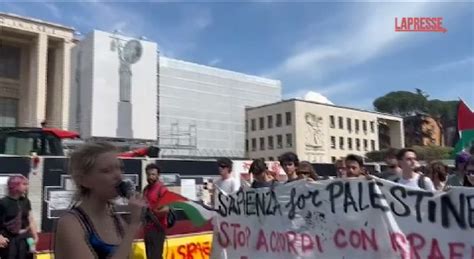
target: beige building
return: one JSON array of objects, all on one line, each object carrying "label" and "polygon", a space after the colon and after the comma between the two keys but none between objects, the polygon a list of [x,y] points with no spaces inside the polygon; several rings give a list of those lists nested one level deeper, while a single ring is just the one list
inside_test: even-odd
[{"label": "beige building", "polygon": [[41,122],[46,121],[48,126],[52,127],[67,128],[68,122],[69,88],[70,84],[70,55],[73,44],[74,29],[51,23],[10,14],[0,13],[0,126],[40,127]]},{"label": "beige building", "polygon": [[350,153],[364,156],[368,152],[391,146],[397,148],[404,147],[403,121],[401,117],[374,112],[296,99],[291,99],[275,103],[246,109],[246,146],[247,156],[252,159],[257,158],[264,158],[268,160],[277,160],[279,155],[287,151],[295,152],[301,160],[306,160],[316,163],[330,163]]}]

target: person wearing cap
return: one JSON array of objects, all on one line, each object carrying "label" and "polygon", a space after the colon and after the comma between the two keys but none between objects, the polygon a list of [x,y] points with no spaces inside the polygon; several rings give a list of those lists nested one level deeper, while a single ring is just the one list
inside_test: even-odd
[{"label": "person wearing cap", "polygon": [[461,152],[456,155],[455,162],[455,172],[448,178],[447,185],[450,186],[463,186],[465,177],[465,166],[471,155],[469,153],[465,152]]},{"label": "person wearing cap", "polygon": [[[238,183],[236,181],[231,175],[233,163],[229,158],[219,158],[217,161],[218,168],[220,176],[220,178],[214,182],[215,188],[216,186],[219,190],[223,191],[228,194],[238,191],[239,187]],[[216,188],[213,189],[216,190]]]}]

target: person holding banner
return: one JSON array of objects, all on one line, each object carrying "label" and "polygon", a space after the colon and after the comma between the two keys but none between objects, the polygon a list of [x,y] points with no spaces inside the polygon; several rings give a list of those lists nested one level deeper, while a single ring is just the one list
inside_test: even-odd
[{"label": "person holding banner", "polygon": [[474,156],[471,156],[467,163],[466,162],[465,172],[464,187],[474,187]]},{"label": "person holding banner", "polygon": [[299,179],[305,179],[311,182],[313,182],[317,180],[318,178],[318,176],[312,165],[307,161],[301,161],[299,164],[297,171],[297,176],[298,174]]},{"label": "person holding banner", "polygon": [[25,176],[19,175],[10,177],[7,181],[8,194],[4,198],[0,199],[0,258],[5,259],[22,259],[33,258],[34,249],[34,245],[38,240],[37,228],[32,213],[30,200],[26,196],[28,189],[28,180]]},{"label": "person holding banner", "polygon": [[402,177],[394,181],[400,184],[418,189],[421,189],[431,191],[435,191],[433,183],[429,178],[417,172],[416,171],[418,163],[417,159],[416,150],[405,148],[400,150],[397,154],[397,159],[402,169]]},{"label": "person holding banner", "polygon": [[263,159],[255,159],[250,166],[249,171],[252,175],[254,179],[254,180],[251,185],[251,188],[261,188],[268,187],[272,188],[278,185],[278,181],[270,175],[269,171],[265,162]]},{"label": "person holding banner", "polygon": [[444,190],[446,186],[447,174],[447,166],[440,161],[435,161],[430,163],[427,169],[427,175],[432,181],[436,190],[440,191]]},{"label": "person holding banner", "polygon": [[345,159],[346,171],[346,177],[351,178],[366,178],[368,175],[365,170],[364,163],[362,157],[352,154],[348,154]]},{"label": "person holding banner", "polygon": [[280,164],[287,176],[287,182],[291,182],[299,179],[297,173],[297,169],[299,165],[299,161],[298,157],[295,153],[291,152],[289,152],[282,154],[279,158],[279,160]]},{"label": "person holding banner", "polygon": [[455,170],[454,174],[449,177],[447,183],[448,186],[462,186],[464,185],[465,173],[465,168],[467,164],[467,162],[471,156],[469,153],[463,151],[463,152],[458,153],[455,158]]},{"label": "person holding banner", "polygon": [[339,178],[345,178],[346,176],[346,168],[345,163],[343,159],[340,159],[336,160],[335,164],[334,164],[336,168],[336,177]]},{"label": "person holding banner", "polygon": [[105,259],[128,259],[132,251],[132,244],[141,226],[142,214],[146,204],[144,200],[136,194],[128,199],[128,207],[130,215],[128,225],[115,212],[112,201],[119,196],[118,186],[122,181],[122,163],[117,157],[118,153],[116,147],[108,143],[86,143],[72,153],[69,163],[69,171],[77,189],[74,206],[59,219],[55,233],[55,240],[54,251],[56,259],[90,259],[94,258]]}]

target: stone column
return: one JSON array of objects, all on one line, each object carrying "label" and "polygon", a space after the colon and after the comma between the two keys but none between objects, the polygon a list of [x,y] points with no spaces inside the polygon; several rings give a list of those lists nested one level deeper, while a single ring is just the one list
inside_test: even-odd
[{"label": "stone column", "polygon": [[69,108],[70,78],[70,65],[71,43],[67,41],[62,41],[56,49],[52,50],[53,52],[51,56],[52,60],[50,67],[51,71],[48,73],[51,78],[48,90],[47,102],[46,106],[47,108],[46,113],[49,126],[59,128],[66,129],[68,128]]},{"label": "stone column", "polygon": [[18,112],[18,126],[23,127],[29,126],[29,114],[28,107],[29,103],[28,98],[28,93],[30,86],[30,48],[32,48],[28,45],[22,47],[21,52],[21,56],[20,79],[19,93]]},{"label": "stone column", "polygon": [[40,33],[34,41],[30,53],[30,66],[29,73],[30,71],[29,82],[30,82],[26,101],[28,114],[26,114],[27,121],[27,125],[33,127],[40,127],[40,123],[45,119],[46,111],[46,96],[47,92],[46,81],[48,41],[47,35]]},{"label": "stone column", "polygon": [[67,40],[62,43],[61,51],[60,51],[62,58],[62,69],[61,69],[63,77],[62,78],[62,94],[61,113],[62,111],[61,118],[61,128],[68,129],[69,125],[69,113],[70,103],[69,105],[71,82],[71,54],[72,54],[71,50],[74,44]]}]

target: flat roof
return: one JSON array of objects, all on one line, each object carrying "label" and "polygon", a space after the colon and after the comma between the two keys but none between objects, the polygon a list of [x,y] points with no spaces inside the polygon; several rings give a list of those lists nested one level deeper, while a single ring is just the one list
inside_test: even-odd
[{"label": "flat roof", "polygon": [[246,107],[246,110],[253,110],[265,107],[276,105],[281,103],[290,102],[296,102],[296,101],[314,104],[321,105],[338,108],[346,109],[363,112],[376,114],[391,117],[397,118],[402,120],[403,118],[400,116],[395,115],[391,114],[373,111],[366,110],[362,109],[343,106],[331,104],[323,103],[312,101],[299,99],[295,98],[290,98],[292,99],[288,99],[272,103],[262,105],[253,107]]},{"label": "flat roof", "polygon": [[72,27],[65,26],[60,24],[49,22],[34,18],[17,15],[18,14],[6,13],[0,12],[0,16],[4,16],[19,19],[28,22],[33,22],[38,23],[49,26],[63,29],[71,31],[75,31],[76,30]]},{"label": "flat roof", "polygon": [[[208,72],[213,75],[222,77],[226,76],[230,78],[245,79],[250,81],[254,81],[269,84],[270,87],[281,88],[281,81],[279,80],[271,79],[263,77],[256,76],[224,69],[210,66],[177,59],[171,58],[164,56],[160,55],[159,59],[167,62],[173,62],[181,65],[179,68],[190,71],[198,72],[197,69],[201,69]],[[194,67],[197,70],[193,70]],[[161,66],[161,61],[160,64]]]}]

